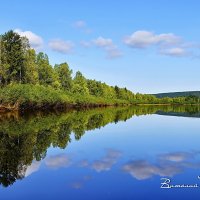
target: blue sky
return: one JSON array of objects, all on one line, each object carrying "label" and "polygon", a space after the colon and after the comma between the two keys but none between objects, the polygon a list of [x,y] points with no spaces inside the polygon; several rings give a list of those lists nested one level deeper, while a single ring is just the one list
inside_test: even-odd
[{"label": "blue sky", "polygon": [[30,40],[31,44],[36,50],[46,52],[49,56],[51,64],[67,61],[74,73],[79,69],[86,77],[102,81],[112,85],[117,85],[128,88],[135,92],[148,93],[179,91],[199,90],[200,82],[199,76],[200,72],[200,12],[199,14],[200,1],[196,0],[137,0],[121,0],[115,1],[107,0],[87,0],[83,1],[77,0],[70,1],[59,0],[55,1],[39,0],[31,1],[20,0],[16,1],[1,1],[0,24],[0,32],[3,33],[11,29],[15,30],[22,35],[26,35]]}]

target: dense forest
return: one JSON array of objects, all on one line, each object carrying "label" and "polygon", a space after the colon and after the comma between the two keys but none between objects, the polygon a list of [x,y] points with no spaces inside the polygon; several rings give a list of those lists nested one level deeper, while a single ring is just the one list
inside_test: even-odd
[{"label": "dense forest", "polygon": [[25,37],[23,37],[11,30],[1,35],[0,42],[0,110],[13,110],[37,108],[42,109],[53,107],[64,107],[69,106],[74,107],[83,107],[85,106],[90,107],[112,105],[143,104],[199,104],[199,97],[194,96],[171,98],[167,97],[163,98],[158,98],[154,95],[150,95],[137,93],[136,94],[126,88],[121,88],[117,86],[110,86],[102,82],[85,78],[81,72],[78,70],[73,78],[72,72],[67,63],[56,64],[52,66],[49,61],[48,55],[42,52],[36,53],[36,51],[30,47],[29,40]]}]

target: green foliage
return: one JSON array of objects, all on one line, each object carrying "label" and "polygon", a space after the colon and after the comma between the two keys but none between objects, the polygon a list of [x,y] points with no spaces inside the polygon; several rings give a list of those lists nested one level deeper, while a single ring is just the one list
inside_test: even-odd
[{"label": "green foliage", "polygon": [[103,96],[103,94],[104,92],[102,83],[100,81],[92,80],[87,80],[87,87],[89,91],[89,94],[97,97]]},{"label": "green foliage", "polygon": [[48,55],[41,52],[37,55],[36,61],[37,60],[38,73],[39,79],[39,83],[46,86],[50,85],[56,88],[59,88],[60,86],[59,79],[58,81],[58,76],[55,72],[51,65],[49,64],[49,60]]},{"label": "green foliage", "polygon": [[25,52],[29,47],[29,43],[24,41],[26,41],[26,40],[18,34],[14,32],[11,30],[1,36],[0,47],[0,52],[1,52],[0,56],[1,62],[0,61],[1,66],[0,75],[1,85],[5,84],[23,82],[23,78],[25,71],[24,61],[25,57]]},{"label": "green foliage", "polygon": [[71,71],[67,63],[63,63],[58,65],[57,63],[54,67],[56,73],[57,73],[61,87],[65,90],[67,91],[71,91],[72,87],[72,79],[71,74],[72,76],[72,69]]},{"label": "green foliage", "polygon": [[73,90],[72,88],[73,93],[78,94],[84,95],[88,95],[89,93],[89,91],[87,85],[87,81],[85,77],[84,77],[80,71],[79,71],[77,72],[76,73],[76,74],[73,80]]},{"label": "green foliage", "polygon": [[32,105],[37,105],[39,106],[46,103],[50,103],[54,104],[59,103],[70,103],[71,101],[69,97],[64,93],[60,90],[56,90],[51,87],[46,87],[41,85],[21,84],[15,84],[13,85],[9,85],[0,89],[0,95],[1,103],[6,104],[8,103],[13,104],[17,102],[19,102],[22,106],[23,104]]},{"label": "green foliage", "polygon": [[39,83],[38,70],[36,62],[36,54],[34,49],[29,49],[28,51],[27,49],[25,56],[25,60],[24,64],[25,66],[24,83],[36,84]]}]

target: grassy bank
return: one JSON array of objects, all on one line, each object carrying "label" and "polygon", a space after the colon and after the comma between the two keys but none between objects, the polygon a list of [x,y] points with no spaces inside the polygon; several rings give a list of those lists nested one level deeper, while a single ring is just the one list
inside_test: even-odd
[{"label": "grassy bank", "polygon": [[13,85],[9,85],[0,89],[0,107],[1,111],[10,110],[14,110],[37,109],[46,109],[50,108],[69,107],[96,107],[100,106],[119,105],[129,104],[130,102],[124,100],[114,99],[109,99],[87,95],[75,94],[61,90],[57,90],[51,87],[46,87],[41,85],[21,84],[15,84]]},{"label": "grassy bank", "polygon": [[116,99],[114,98],[96,97],[96,96],[67,92],[61,89],[55,89],[50,86],[35,85],[29,84],[12,84],[14,85],[9,85],[5,87],[0,88],[0,111],[2,112],[12,110],[26,110],[37,109],[42,110],[64,108],[78,108],[89,107],[87,108],[97,107],[123,105],[156,105],[198,105],[200,104],[183,101],[178,102],[176,98],[170,100],[172,101],[166,101],[169,99],[156,99],[153,101],[149,101],[148,99],[145,101],[135,99],[127,100]]}]

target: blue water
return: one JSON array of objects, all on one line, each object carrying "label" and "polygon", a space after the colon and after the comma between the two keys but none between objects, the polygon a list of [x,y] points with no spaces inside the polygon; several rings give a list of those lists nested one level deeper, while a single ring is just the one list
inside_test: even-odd
[{"label": "blue water", "polygon": [[72,132],[71,137],[71,142],[63,149],[51,146],[47,150],[46,156],[39,161],[33,160],[32,164],[26,167],[24,178],[7,187],[0,186],[0,200],[46,199],[50,200],[61,199],[80,200],[78,199],[97,200],[108,200],[159,199],[191,199],[195,200],[200,198],[200,188],[171,188],[165,189],[161,188],[161,178],[169,178],[173,184],[200,184],[198,177],[200,173],[200,127],[199,118],[169,116],[150,114],[148,115],[134,116],[126,121],[121,121],[117,123],[110,123],[103,127],[92,130],[86,131],[80,140],[75,140]]}]

